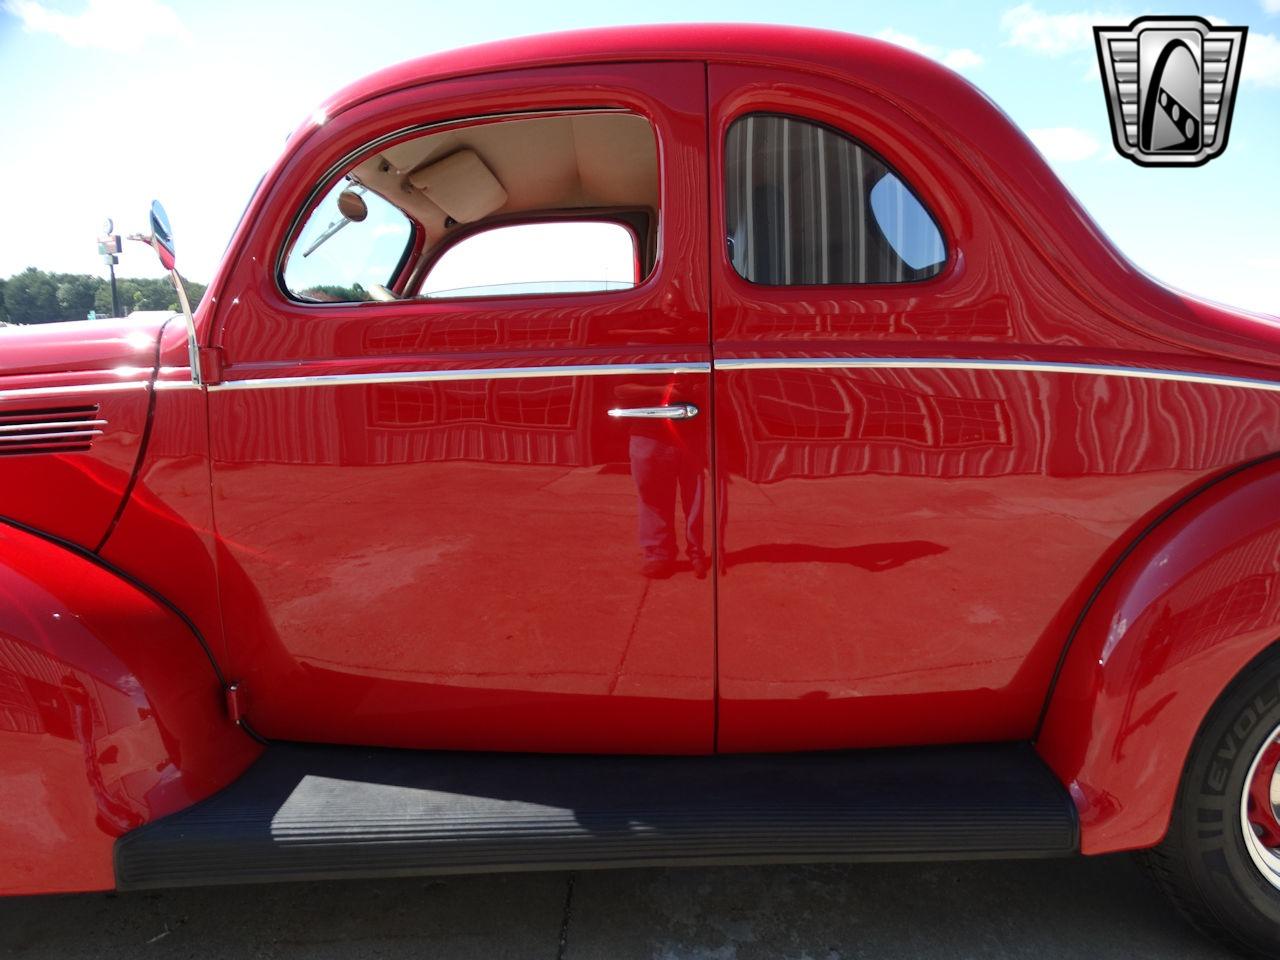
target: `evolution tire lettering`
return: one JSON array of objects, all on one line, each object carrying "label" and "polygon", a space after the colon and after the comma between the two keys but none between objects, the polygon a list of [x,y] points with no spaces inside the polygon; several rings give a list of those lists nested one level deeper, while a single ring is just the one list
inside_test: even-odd
[{"label": "evolution tire lettering", "polygon": [[1232,767],[1239,757],[1241,746],[1265,715],[1280,703],[1280,684],[1272,683],[1258,693],[1227,731],[1216,747],[1213,761],[1208,768],[1204,782],[1206,792],[1221,794],[1225,791]]}]

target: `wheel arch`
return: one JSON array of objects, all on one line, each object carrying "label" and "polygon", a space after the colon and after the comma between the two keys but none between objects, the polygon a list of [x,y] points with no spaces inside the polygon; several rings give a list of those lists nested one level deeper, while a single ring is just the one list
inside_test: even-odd
[{"label": "wheel arch", "polygon": [[5,869],[0,872],[0,894],[42,893],[113,888],[112,849],[116,836],[207,797],[239,775],[258,754],[260,746],[228,719],[222,707],[222,683],[215,664],[193,637],[191,622],[160,597],[85,551],[9,521],[0,521],[0,810],[0,849],[5,850]]},{"label": "wheel arch", "polygon": [[1154,846],[1165,836],[1190,748],[1214,704],[1235,678],[1280,637],[1280,455],[1271,455],[1228,471],[1179,500],[1147,526],[1119,556],[1091,595],[1072,630],[1048,698],[1036,742],[1038,751],[1069,789],[1080,813],[1082,853],[1091,854]]}]

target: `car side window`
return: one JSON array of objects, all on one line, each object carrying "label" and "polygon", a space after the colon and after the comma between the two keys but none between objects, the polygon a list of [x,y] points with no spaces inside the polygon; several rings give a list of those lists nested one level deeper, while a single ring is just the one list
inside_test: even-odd
[{"label": "car side window", "polygon": [[391,139],[350,154],[338,182],[316,186],[323,194],[284,242],[281,291],[303,303],[381,301],[599,292],[630,288],[654,271],[659,249],[660,218],[657,138],[648,119],[616,108],[597,109],[430,126],[408,139]]},{"label": "car side window", "polygon": [[355,302],[375,299],[372,290],[382,289],[393,281],[413,237],[412,221],[401,210],[379,195],[348,179],[342,179],[334,186],[315,209],[302,230],[284,270],[284,282],[290,294],[304,301],[333,302]]},{"label": "car side window", "polygon": [[905,183],[882,159],[846,135],[812,121],[771,114],[747,114],[729,127],[725,148],[726,204],[729,256],[738,275],[753,283],[772,286],[919,282],[940,273],[947,260],[946,246],[935,219]]},{"label": "car side window", "polygon": [[501,296],[522,294],[590,292],[633,288],[639,275],[639,257],[633,232],[618,222],[585,220],[522,223],[494,227],[466,236],[447,248],[431,267],[421,287],[421,295],[428,298]]}]

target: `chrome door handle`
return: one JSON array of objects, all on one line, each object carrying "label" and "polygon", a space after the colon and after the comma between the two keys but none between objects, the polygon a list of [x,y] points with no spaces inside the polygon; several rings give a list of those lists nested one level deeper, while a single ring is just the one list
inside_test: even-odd
[{"label": "chrome door handle", "polygon": [[691,402],[671,405],[629,408],[613,408],[608,410],[608,414],[611,418],[622,419],[656,419],[679,420],[695,418],[700,410]]}]

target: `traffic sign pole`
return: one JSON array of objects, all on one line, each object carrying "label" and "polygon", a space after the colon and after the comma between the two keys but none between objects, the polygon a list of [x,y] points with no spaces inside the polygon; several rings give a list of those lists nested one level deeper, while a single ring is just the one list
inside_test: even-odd
[{"label": "traffic sign pole", "polygon": [[98,242],[98,250],[104,262],[108,265],[112,298],[112,317],[120,317],[120,309],[118,292],[114,266],[118,261],[118,255],[121,250],[121,239],[119,235],[114,233],[114,224],[111,218],[107,218],[103,225],[103,233]]}]

